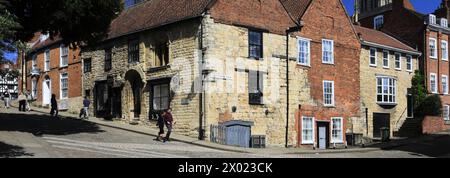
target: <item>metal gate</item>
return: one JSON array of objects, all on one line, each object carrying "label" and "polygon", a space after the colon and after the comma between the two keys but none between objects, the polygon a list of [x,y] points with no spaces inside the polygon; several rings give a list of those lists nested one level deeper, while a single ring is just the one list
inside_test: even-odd
[{"label": "metal gate", "polygon": [[242,147],[248,148],[250,147],[251,139],[251,128],[254,124],[252,122],[238,121],[232,121],[217,125],[211,125],[211,142],[227,145]]}]

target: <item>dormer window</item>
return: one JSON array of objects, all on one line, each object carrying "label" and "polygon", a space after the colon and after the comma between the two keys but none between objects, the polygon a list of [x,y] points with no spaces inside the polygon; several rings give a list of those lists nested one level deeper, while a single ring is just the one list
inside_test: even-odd
[{"label": "dormer window", "polygon": [[441,26],[445,28],[448,28],[448,20],[444,18],[442,18],[441,21]]},{"label": "dormer window", "polygon": [[429,17],[429,24],[436,24],[436,16],[432,14],[430,14]]},{"label": "dormer window", "polygon": [[378,16],[374,18],[374,28],[378,30],[379,29],[383,27],[384,21],[384,17],[385,16],[382,15]]}]

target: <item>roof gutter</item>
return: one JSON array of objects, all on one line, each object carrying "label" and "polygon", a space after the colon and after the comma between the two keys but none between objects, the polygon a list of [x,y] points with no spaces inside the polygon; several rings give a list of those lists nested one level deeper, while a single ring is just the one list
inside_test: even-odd
[{"label": "roof gutter", "polygon": [[402,49],[389,46],[376,43],[370,42],[365,41],[361,40],[361,44],[363,45],[375,47],[382,48],[384,49],[396,51],[409,54],[413,55],[422,56],[422,53],[421,52],[413,51],[406,50]]}]

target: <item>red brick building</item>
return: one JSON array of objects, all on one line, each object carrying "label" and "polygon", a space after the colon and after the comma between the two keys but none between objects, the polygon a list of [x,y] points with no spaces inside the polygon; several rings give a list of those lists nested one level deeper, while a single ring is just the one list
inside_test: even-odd
[{"label": "red brick building", "polygon": [[450,128],[449,109],[450,101],[449,88],[448,84],[450,73],[449,54],[448,46],[450,33],[450,29],[448,25],[448,18],[450,10],[450,4],[448,0],[443,0],[441,6],[432,14],[422,14],[416,11],[409,0],[393,0],[384,5],[367,8],[360,3],[363,1],[355,1],[360,9],[356,9],[356,13],[355,18],[358,19],[362,26],[380,30],[395,37],[423,53],[420,65],[420,69],[423,73],[426,79],[426,84],[429,94],[436,94],[440,95],[443,103],[443,116],[437,121],[427,118],[423,122],[424,132],[428,133]]},{"label": "red brick building", "polygon": [[73,112],[77,112],[81,108],[82,96],[82,63],[79,54],[79,48],[72,48],[63,44],[61,39],[58,38],[52,39],[47,36],[49,35],[35,34],[39,36],[35,38],[30,43],[32,51],[26,55],[25,69],[26,83],[26,90],[30,92],[34,100],[33,104],[42,107],[49,107],[52,94],[56,95],[59,109]]},{"label": "red brick building", "polygon": [[300,38],[308,39],[310,43],[310,63],[306,65],[299,64],[297,67],[307,70],[311,89],[311,96],[316,104],[314,105],[300,105],[297,114],[299,134],[299,145],[305,145],[302,134],[306,132],[301,130],[307,125],[308,119],[313,119],[314,133],[314,146],[321,148],[321,142],[325,142],[327,146],[331,147],[335,144],[346,144],[345,134],[348,130],[347,125],[360,117],[359,107],[360,93],[359,65],[360,45],[356,33],[341,0],[305,0],[301,1],[289,0],[284,1],[284,2],[293,19],[300,19],[303,26],[300,32],[295,34]]}]

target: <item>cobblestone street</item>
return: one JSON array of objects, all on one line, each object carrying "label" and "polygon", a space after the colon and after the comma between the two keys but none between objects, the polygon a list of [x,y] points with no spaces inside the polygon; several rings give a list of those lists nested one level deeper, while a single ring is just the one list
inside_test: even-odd
[{"label": "cobblestone street", "polygon": [[212,149],[179,142],[161,143],[163,142],[153,141],[153,137],[113,128],[101,126],[90,122],[70,119],[53,119],[44,114],[32,112],[28,113],[16,113],[16,109],[5,110],[0,108],[0,157],[18,158],[26,158],[30,157],[35,158],[264,158],[268,157],[283,158],[403,158],[448,157],[450,152],[450,138],[447,136],[441,136],[439,141],[432,140],[426,142],[400,147],[387,151],[382,150],[362,152],[307,154],[283,154],[263,152],[251,154],[247,153],[237,153]]}]

